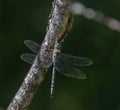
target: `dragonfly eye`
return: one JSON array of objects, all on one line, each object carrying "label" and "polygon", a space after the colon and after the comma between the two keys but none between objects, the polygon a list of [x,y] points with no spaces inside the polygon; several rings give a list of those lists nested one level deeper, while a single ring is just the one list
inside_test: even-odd
[{"label": "dragonfly eye", "polygon": [[54,48],[58,49],[62,49],[62,45],[60,43],[56,43],[54,47]]}]

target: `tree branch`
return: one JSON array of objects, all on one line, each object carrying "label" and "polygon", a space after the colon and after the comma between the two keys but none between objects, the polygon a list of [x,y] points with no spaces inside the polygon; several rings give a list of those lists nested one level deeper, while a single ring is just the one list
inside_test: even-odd
[{"label": "tree branch", "polygon": [[97,11],[91,8],[87,8],[86,6],[79,2],[75,2],[74,4],[73,2],[72,9],[72,13],[78,15],[83,15],[85,18],[94,20],[100,23],[105,25],[111,29],[116,31],[119,32],[120,32],[120,21],[116,19],[106,15],[106,14],[103,13],[99,11]]},{"label": "tree branch", "polygon": [[45,77],[46,74],[49,66],[52,59],[52,55],[54,46],[57,39],[58,38],[61,36],[65,35],[66,30],[67,30],[69,18],[70,13],[70,9],[72,0],[54,0],[51,13],[50,14],[49,21],[49,25],[47,28],[47,32],[45,38],[42,43],[41,48],[36,57],[27,75],[18,91],[12,100],[10,104],[7,109],[8,110],[27,110],[35,94],[42,82]]}]

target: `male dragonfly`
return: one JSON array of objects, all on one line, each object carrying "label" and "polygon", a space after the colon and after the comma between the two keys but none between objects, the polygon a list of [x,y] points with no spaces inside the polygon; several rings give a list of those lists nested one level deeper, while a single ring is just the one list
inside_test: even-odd
[{"label": "male dragonfly", "polygon": [[[60,43],[56,43],[54,48],[53,51],[53,59],[52,57],[51,65],[49,66],[53,65],[52,77],[51,81],[51,85],[50,96],[53,97],[54,90],[55,78],[55,70],[56,70],[63,75],[74,78],[79,79],[86,79],[86,75],[79,69],[76,67],[79,67],[88,66],[93,64],[93,61],[91,59],[84,57],[80,57],[74,56],[67,54],[62,54],[61,51],[61,45]],[[33,41],[29,40],[25,40],[24,42],[27,47],[32,51],[37,54],[38,50],[39,52],[40,45],[36,43]],[[21,58],[22,60],[31,64],[32,64],[34,60],[36,55],[27,53],[23,54],[22,53]]]}]

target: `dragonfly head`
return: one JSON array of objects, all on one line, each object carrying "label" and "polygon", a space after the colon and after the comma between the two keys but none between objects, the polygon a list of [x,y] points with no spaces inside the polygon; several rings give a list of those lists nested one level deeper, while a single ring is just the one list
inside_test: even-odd
[{"label": "dragonfly head", "polygon": [[56,49],[60,49],[61,50],[62,49],[62,45],[59,43],[55,43],[54,49],[55,48]]}]

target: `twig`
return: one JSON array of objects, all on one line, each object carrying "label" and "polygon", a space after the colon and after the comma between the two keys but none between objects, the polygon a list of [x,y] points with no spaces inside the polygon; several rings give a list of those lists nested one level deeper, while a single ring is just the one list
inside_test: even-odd
[{"label": "twig", "polygon": [[52,10],[49,19],[49,26],[48,26],[46,35],[41,46],[41,48],[36,57],[27,75],[18,91],[12,100],[9,106],[8,106],[7,110],[27,110],[35,94],[42,82],[45,77],[46,74],[50,63],[52,59],[52,55],[54,46],[55,43],[57,38],[63,35],[65,35],[65,33],[67,29],[69,19],[70,11],[71,4],[72,0],[54,0]]},{"label": "twig", "polygon": [[86,6],[79,2],[75,2],[74,4],[73,2],[72,9],[72,13],[76,15],[83,15],[85,18],[94,20],[105,25],[111,29],[116,31],[120,32],[120,21],[114,18],[110,17],[103,13],[95,10],[91,8],[87,8]]}]

